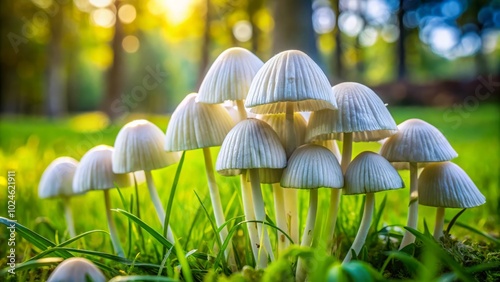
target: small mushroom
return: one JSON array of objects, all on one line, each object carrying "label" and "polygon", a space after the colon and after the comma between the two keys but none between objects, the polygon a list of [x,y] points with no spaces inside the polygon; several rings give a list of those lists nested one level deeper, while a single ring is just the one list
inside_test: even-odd
[{"label": "small mushroom", "polygon": [[346,263],[350,261],[352,257],[352,250],[358,255],[365,242],[372,220],[375,202],[375,197],[374,193],[397,189],[404,188],[404,182],[394,167],[384,158],[377,153],[365,151],[361,153],[351,162],[346,171],[345,178],[344,195],[366,194],[363,216],[357,234],[353,243],[343,262]]},{"label": "small mushroom", "polygon": [[65,282],[69,281],[74,282],[85,282],[89,281],[98,282],[105,282],[106,279],[103,273],[90,261],[88,259],[82,258],[73,257],[65,260],[57,266],[47,280],[47,282]]},{"label": "small mushroom", "polygon": [[[163,168],[178,162],[180,157],[178,152],[164,152],[164,146],[165,136],[161,130],[154,124],[146,120],[134,120],[121,128],[115,140],[113,156],[112,158],[113,172],[121,174],[138,171],[144,171],[145,176],[150,196],[161,224],[164,225],[165,217],[165,212],[155,186],[151,171],[152,170]],[[170,242],[174,242],[173,235],[169,224],[167,228],[167,238]]]},{"label": "small mushroom", "polygon": [[478,206],[484,204],[486,200],[485,198],[467,174],[456,164],[449,162],[432,163],[425,167],[418,179],[419,199],[419,204],[427,206],[432,206],[437,208],[435,226],[433,235],[436,240],[443,236],[443,232],[445,208],[469,208]]},{"label": "small mushroom", "polygon": [[[397,127],[395,122],[383,102],[374,91],[362,84],[351,82],[346,82],[335,85],[332,89],[338,107],[335,111],[327,109],[311,113],[306,134],[306,142],[316,142],[320,140],[339,140],[343,141],[341,165],[344,174],[352,158],[352,142],[359,142],[376,141],[392,135],[397,132]],[[328,214],[327,227],[328,233],[325,237],[327,250],[331,250],[340,200],[340,190],[332,190],[330,197],[330,208]]]},{"label": "small mushroom", "polygon": [[[206,174],[208,182],[209,192],[217,227],[219,228],[226,222],[219,191],[215,178],[210,148],[216,146],[220,146],[228,132],[230,131],[234,124],[231,117],[221,104],[208,104],[196,102],[197,94],[192,93],[187,95],[174,111],[172,115],[166,131],[165,146],[165,150],[170,152],[200,149],[203,150]],[[231,251],[231,243],[225,252],[231,264],[235,265],[234,255]],[[219,235],[222,242],[226,240],[228,233],[228,229],[224,225]]]},{"label": "small mushroom", "polygon": [[70,157],[59,157],[51,162],[42,174],[38,188],[39,197],[43,199],[48,198],[53,198],[58,197],[62,198],[64,205],[66,222],[69,234],[72,237],[76,236],[70,200],[71,197],[77,194],[72,187],[73,176],[78,165],[78,161]]},{"label": "small mushroom", "polygon": [[[250,176],[252,195],[256,220],[264,222],[266,218],[264,203],[261,190],[259,176],[259,169],[264,168],[280,169],[286,167],[286,154],[278,136],[268,124],[260,120],[250,118],[239,122],[227,135],[221,147],[216,163],[216,168],[217,172],[223,175],[236,175],[240,170],[243,173],[248,172]],[[263,234],[261,240],[264,244],[264,248],[268,253],[273,262],[274,258],[270,240],[266,229],[262,223],[257,223],[259,235]],[[261,260],[257,259],[257,267],[262,268],[266,266]]]},{"label": "small mushroom", "polygon": [[102,190],[104,193],[105,207],[108,226],[113,247],[117,254],[122,257],[125,257],[125,253],[122,248],[113,218],[111,214],[111,202],[109,193],[109,189],[117,187],[127,187],[131,185],[130,180],[130,174],[115,174],[112,169],[112,160],[113,148],[106,145],[99,145],[89,150],[82,158],[79,165],[76,170],[73,180],[73,188],[76,192],[83,193],[93,190]]},{"label": "small mushroom", "polygon": [[[398,132],[387,139],[382,146],[380,150],[381,155],[391,162],[409,162],[410,170],[410,196],[407,226],[416,229],[418,221],[418,167],[419,163],[448,161],[458,156],[458,155],[440,131],[429,123],[419,119],[409,119],[398,125]],[[400,245],[400,249],[414,242],[415,238],[411,233],[406,231]]]},{"label": "small mushroom", "polygon": [[[313,238],[318,204],[318,188],[323,187],[341,189],[344,185],[344,180],[341,168],[334,154],[328,149],[319,145],[308,144],[300,147],[295,150],[289,159],[287,166],[284,170],[281,185],[286,188],[305,189],[309,190],[310,194],[309,201],[309,207],[304,232],[302,237],[301,246],[310,246]],[[306,277],[306,270],[300,257],[297,264],[296,277],[296,281],[304,281]]]},{"label": "small mushroom", "polygon": [[[266,169],[260,169],[260,177],[261,183],[272,183],[276,217],[276,223],[279,228],[283,230],[287,230],[294,242],[299,242],[298,215],[297,216],[298,195],[296,190],[292,190],[284,191],[279,183],[281,180],[282,174],[282,170]],[[257,118],[262,120],[269,124],[278,135],[284,148],[286,145],[285,113],[278,114],[258,115]],[[297,138],[297,145],[302,145],[305,143],[304,138],[307,125],[306,121],[300,113],[294,113],[294,125],[295,135]],[[285,236],[281,235],[278,241],[278,251],[281,252],[288,246],[288,240],[285,240]],[[287,219],[290,219],[290,223],[287,223]]]}]

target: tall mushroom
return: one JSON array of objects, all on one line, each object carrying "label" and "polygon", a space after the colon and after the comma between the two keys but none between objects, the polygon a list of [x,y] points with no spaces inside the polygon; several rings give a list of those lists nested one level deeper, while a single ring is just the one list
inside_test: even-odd
[{"label": "tall mushroom", "polygon": [[[122,127],[115,140],[113,156],[112,158],[113,172],[120,174],[144,170],[144,172],[150,196],[161,224],[164,225],[165,217],[165,212],[155,186],[151,170],[159,169],[177,163],[180,157],[178,152],[164,152],[164,146],[165,136],[161,130],[154,124],[146,120],[135,120]],[[175,242],[169,225],[167,228],[167,239],[171,242]]]},{"label": "tall mushroom", "polygon": [[366,194],[363,216],[359,227],[358,232],[352,245],[343,262],[346,263],[350,261],[352,257],[352,250],[358,255],[365,242],[370,226],[372,220],[375,202],[375,197],[374,193],[397,189],[404,188],[404,183],[397,171],[388,161],[378,154],[366,151],[359,154],[349,165],[345,173],[344,195]]},{"label": "tall mushroom", "polygon": [[456,164],[449,162],[441,162],[427,165],[418,178],[419,202],[422,205],[436,207],[436,221],[433,235],[436,240],[443,236],[443,232],[445,208],[469,208],[478,206],[484,204],[486,200],[468,175]]},{"label": "tall mushroom", "polygon": [[[174,111],[169,122],[166,132],[165,150],[170,152],[202,149],[204,156],[206,173],[210,197],[217,226],[219,228],[226,222],[219,191],[215,178],[210,148],[221,145],[225,137],[234,125],[232,118],[222,105],[218,104],[205,104],[200,102],[196,102],[197,94],[193,93],[187,95]],[[230,264],[235,265],[234,256],[231,251],[231,244],[229,244],[229,249],[226,250],[226,256],[229,256]],[[226,240],[228,233],[226,225],[221,231],[219,235],[222,242]]]},{"label": "tall mushroom", "polygon": [[[333,96],[331,86],[326,76],[318,65],[309,57],[303,52],[296,50],[288,50],[277,54],[267,61],[264,65],[257,73],[252,81],[245,104],[246,107],[251,108],[251,112],[259,114],[268,114],[285,113],[285,119],[284,124],[286,135],[286,148],[287,157],[289,157],[298,145],[294,129],[294,112],[316,111],[324,109],[336,109],[336,102]],[[294,241],[298,242],[298,214],[296,210],[290,211],[290,235]],[[297,201],[297,191],[291,190],[285,194],[285,200],[288,204],[288,206]]]},{"label": "tall mushroom", "polygon": [[[314,228],[316,219],[318,200],[318,188],[323,187],[341,189],[344,185],[344,180],[341,168],[334,154],[328,149],[319,145],[307,144],[298,148],[293,152],[283,173],[281,183],[282,187],[300,189],[308,189],[310,193],[309,200],[309,207],[304,232],[302,237],[301,246],[310,246],[314,235]],[[304,281],[306,277],[306,270],[300,257],[297,264],[296,277],[296,281]]]},{"label": "tall mushroom", "polygon": [[112,169],[112,160],[113,148],[106,145],[99,145],[89,150],[82,158],[79,165],[76,170],[73,180],[73,188],[75,192],[81,193],[85,193],[92,190],[102,190],[104,193],[105,207],[108,226],[113,247],[117,254],[122,257],[126,257],[119,239],[114,220],[111,214],[111,202],[109,193],[109,189],[117,187],[127,187],[131,185],[130,180],[130,174],[115,174]]},{"label": "tall mushroom", "polygon": [[[273,189],[274,203],[276,218],[276,223],[279,228],[283,230],[287,230],[290,235],[293,231],[288,228],[291,226],[298,226],[298,222],[288,224],[287,219],[298,221],[297,217],[291,217],[292,210],[296,210],[298,205],[297,201],[297,197],[292,198],[288,201],[284,201],[285,192],[279,183],[281,182],[282,170],[272,170],[260,169],[261,176],[260,179],[262,183],[267,183],[272,184]],[[278,135],[284,148],[286,145],[285,114],[258,115],[257,118],[262,120],[269,124]],[[294,125],[295,135],[297,138],[297,143],[299,146],[304,144],[305,133],[307,124],[301,113],[294,113]],[[278,236],[278,251],[282,253],[288,245],[288,241],[283,234]]]},{"label": "tall mushroom", "polygon": [[[211,104],[218,104],[227,101],[233,101],[237,105],[238,115],[237,121],[241,121],[247,119],[247,113],[244,104],[251,82],[258,70],[262,67],[263,63],[260,59],[251,52],[243,48],[237,47],[233,47],[227,49],[218,56],[209,69],[200,86],[197,99],[201,102]],[[255,220],[255,216],[253,208],[251,204],[252,198],[251,189],[247,183],[245,174],[241,174],[240,181],[241,190],[243,201],[243,207],[246,220]],[[258,236],[256,228],[252,225],[247,225],[247,228],[255,258],[257,260],[257,250],[255,246],[258,244]]]},{"label": "tall mushroom", "polygon": [[[309,120],[306,136],[306,142],[322,140],[332,140],[334,139],[343,141],[343,145],[341,161],[341,166],[344,174],[352,158],[352,142],[358,142],[377,141],[392,135],[398,130],[396,124],[385,105],[375,92],[366,86],[355,82],[345,82],[336,85],[332,88],[338,107],[338,111],[327,110],[323,110],[311,113]],[[327,250],[330,251],[334,233],[340,200],[340,190],[331,190],[330,206],[327,221],[327,236],[325,236]]]},{"label": "tall mushroom", "polygon": [[48,198],[53,198],[58,197],[62,198],[64,205],[64,210],[65,218],[69,234],[72,237],[76,236],[70,200],[70,198],[78,193],[73,191],[72,184],[74,174],[79,162],[71,157],[59,157],[51,162],[42,174],[38,188],[39,197],[43,199]]},{"label": "tall mushroom", "polygon": [[[286,154],[277,134],[274,131],[267,123],[256,119],[246,119],[238,123],[227,135],[221,147],[216,163],[216,170],[223,175],[235,175],[240,172],[249,174],[251,185],[254,209],[256,220],[264,222],[266,218],[265,208],[260,185],[259,174],[259,169],[263,168],[280,169],[286,167]],[[267,230],[263,224],[259,223],[257,225],[259,233],[264,244],[264,248],[267,252],[272,260],[275,260]],[[257,259],[257,267],[262,268],[266,266],[261,260]]]},{"label": "tall mushroom", "polygon": [[[380,154],[391,162],[409,162],[410,170],[410,196],[407,226],[416,229],[418,220],[418,185],[417,181],[418,175],[418,163],[447,161],[458,156],[458,155],[440,131],[436,128],[423,120],[417,119],[409,119],[398,125],[398,132],[387,139],[381,147]],[[414,242],[415,238],[411,233],[407,231],[404,236],[400,245],[400,249]]]}]

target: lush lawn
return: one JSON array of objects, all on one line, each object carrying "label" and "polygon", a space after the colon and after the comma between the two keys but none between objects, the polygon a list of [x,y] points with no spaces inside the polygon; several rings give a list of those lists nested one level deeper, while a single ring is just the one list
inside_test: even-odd
[{"label": "lush lawn", "polygon": [[[5,216],[6,206],[6,170],[16,170],[16,219],[23,225],[54,242],[61,242],[68,239],[60,200],[39,200],[37,194],[37,186],[41,175],[47,165],[56,157],[66,155],[79,159],[90,148],[99,144],[113,145],[117,133],[124,121],[108,126],[101,116],[93,114],[56,121],[32,118],[5,118],[1,120],[0,131],[0,182],[2,189],[0,193],[0,216]],[[443,132],[459,155],[454,161],[466,171],[487,199],[486,205],[465,211],[458,221],[498,238],[500,217],[499,165],[500,117],[499,107],[491,105],[481,105],[478,109],[459,119],[450,120],[445,109],[427,108],[389,108],[398,124],[408,118],[421,118],[434,125]],[[170,219],[171,224],[185,252],[196,249],[198,253],[218,254],[214,251],[215,237],[209,221],[196,195],[198,195],[212,217],[201,151],[190,151],[185,154],[185,160],[180,176]],[[162,246],[150,235],[129,222],[123,214],[115,213],[120,237],[129,259],[160,265],[162,261]],[[77,234],[92,230],[107,230],[102,193],[91,192],[73,199],[74,212]],[[361,214],[362,196],[343,196],[337,231],[340,237],[345,239],[336,255],[342,258],[357,230]],[[405,225],[408,200],[408,189],[377,194],[376,207],[387,196],[387,201],[378,227],[385,225]],[[230,228],[242,220],[242,206],[239,188],[239,179],[235,177],[227,178],[216,175],[227,219],[231,219],[228,224]],[[106,234],[94,232],[71,244],[70,247],[112,253],[112,249]],[[161,232],[161,227],[147,193],[145,183],[138,186],[141,217],[148,225]],[[162,202],[167,203],[177,167],[173,166],[153,172]],[[483,251],[495,254],[498,262],[500,258],[498,246],[488,245],[491,241],[480,235],[455,225],[451,232],[460,242],[470,238],[472,242],[484,241]],[[236,230],[233,238],[241,264],[252,264],[251,252],[246,241],[246,229],[241,224]],[[134,188],[120,190],[121,198],[118,190],[111,191],[113,207],[129,211],[135,200]],[[213,265],[214,257],[202,259],[191,256],[189,260],[195,279],[200,279]],[[40,252],[40,248],[18,238],[16,249],[18,262],[25,261]],[[122,274],[158,273],[146,267],[131,267],[96,256],[98,260],[109,265]],[[435,209],[420,206],[420,230],[423,230],[423,219],[433,228]],[[0,266],[5,267],[8,233],[2,225],[0,236]],[[327,190],[320,190],[319,224],[324,218],[329,199]],[[269,218],[274,219],[271,188],[263,184],[263,191]],[[18,271],[18,280],[48,275],[44,268],[37,268],[34,272]],[[380,143],[355,143],[354,155],[365,150],[379,151]],[[300,191],[299,208],[303,225],[307,214],[307,193]],[[160,116],[147,117],[163,130],[167,128],[168,119]],[[170,266],[178,264],[177,259],[168,259],[166,273],[176,276],[178,271]],[[446,218],[450,219],[460,210],[446,210]],[[383,261],[373,262],[374,256],[369,256],[369,260],[378,270]],[[408,170],[400,172],[408,186]],[[399,277],[389,271],[386,276]]]}]

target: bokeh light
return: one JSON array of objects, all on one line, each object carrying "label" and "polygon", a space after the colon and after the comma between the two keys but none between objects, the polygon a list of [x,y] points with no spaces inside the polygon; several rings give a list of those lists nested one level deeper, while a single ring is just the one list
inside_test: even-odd
[{"label": "bokeh light", "polygon": [[124,50],[128,53],[134,53],[138,51],[140,47],[140,42],[138,38],[136,36],[132,35],[127,35],[122,41],[122,46]]},{"label": "bokeh light", "polygon": [[89,0],[90,4],[95,7],[98,8],[102,8],[106,7],[110,5],[115,1],[113,0]]},{"label": "bokeh light", "polygon": [[107,8],[101,8],[94,10],[91,15],[91,18],[94,24],[99,26],[108,28],[114,26],[116,20],[115,13],[111,10]]},{"label": "bokeh light", "polygon": [[312,18],[313,23],[313,27],[316,33],[321,34],[329,33],[330,32],[335,28],[336,22],[335,14],[331,8],[327,6],[323,6],[314,10]]},{"label": "bokeh light", "polygon": [[245,20],[240,20],[234,24],[232,31],[234,36],[237,40],[241,42],[245,42],[249,41],[252,37],[252,26],[250,22]]},{"label": "bokeh light", "polygon": [[124,4],[126,5],[121,6],[118,11],[118,16],[121,22],[128,24],[132,23],[135,20],[136,16],[136,10],[134,6],[129,4]]},{"label": "bokeh light", "polygon": [[339,17],[339,26],[340,30],[349,36],[353,37],[358,35],[361,31],[363,27],[363,21],[361,17],[356,13],[355,13],[347,11],[346,12],[342,12]]}]

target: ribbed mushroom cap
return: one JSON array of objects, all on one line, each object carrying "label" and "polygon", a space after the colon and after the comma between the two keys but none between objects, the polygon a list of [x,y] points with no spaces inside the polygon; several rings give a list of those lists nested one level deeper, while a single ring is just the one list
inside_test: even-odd
[{"label": "ribbed mushroom cap", "polygon": [[327,148],[328,149],[333,153],[340,163],[341,161],[341,155],[337,142],[334,140],[316,140],[311,142],[313,144],[320,145]]},{"label": "ribbed mushroom cap", "polygon": [[441,132],[433,126],[423,120],[417,119],[410,119],[401,123],[398,127],[399,131],[387,139],[381,147],[380,154],[391,162],[432,162],[447,161],[458,156],[458,155]]},{"label": "ribbed mushroom cap", "polygon": [[191,150],[208,147],[219,146],[221,145],[225,137],[234,125],[233,120],[225,108],[219,104],[207,104],[196,101],[198,94],[192,93],[184,98],[172,115],[166,131],[165,151],[178,151]]},{"label": "ribbed mushroom cap", "polygon": [[233,47],[222,52],[214,62],[204,78],[200,86],[198,100],[204,103],[215,104],[222,103],[227,100],[245,100],[252,80],[258,70],[262,67],[263,63],[260,59],[251,52],[243,48]]},{"label": "ribbed mushroom cap", "polygon": [[114,188],[117,186],[121,188],[131,186],[131,174],[115,174],[112,169],[112,161],[113,147],[105,145],[99,145],[89,150],[82,158],[79,165],[76,170],[73,180],[73,190],[78,193],[84,193],[90,190],[104,190]]},{"label": "ribbed mushroom cap", "polygon": [[335,111],[329,110],[323,110],[311,113],[305,140],[308,142],[314,139],[333,139],[342,140],[343,133],[353,133],[353,141],[357,142],[366,141],[376,141],[392,135],[397,132],[397,125],[385,105],[375,92],[366,86],[358,83],[350,82],[347,82],[338,84],[332,88],[339,109]]},{"label": "ribbed mushroom cap", "polygon": [[39,197],[42,198],[50,198],[62,196],[68,197],[72,196],[76,194],[73,190],[72,185],[73,177],[76,169],[78,165],[78,161],[70,157],[59,157],[51,162],[42,174],[38,189]]},{"label": "ribbed mushroom cap", "polygon": [[[264,121],[269,124],[278,135],[280,139],[283,146],[286,147],[286,132],[285,123],[286,115],[283,113],[279,114],[258,115],[257,118]],[[294,125],[296,142],[298,146],[305,144],[305,135],[307,124],[303,116],[299,113],[294,113]]]},{"label": "ribbed mushroom cap", "polygon": [[404,183],[397,171],[387,160],[378,154],[373,152],[366,151],[361,153],[355,158],[351,162],[348,167],[345,174],[345,179],[344,194],[348,195],[372,193],[389,190],[404,188]]},{"label": "ribbed mushroom cap", "polygon": [[65,260],[59,264],[49,277],[47,282],[65,282],[69,281],[74,282],[85,282],[89,281],[98,282],[102,282],[106,281],[106,279],[102,272],[90,261],[84,258],[73,257]]},{"label": "ribbed mushroom cap", "polygon": [[315,111],[323,109],[336,109],[336,102],[332,92],[331,86],[326,76],[317,64],[303,52],[296,50],[282,51],[267,61],[264,65],[256,74],[251,84],[245,104],[252,112],[261,114],[280,113],[286,113],[286,103],[293,103],[293,110],[297,112],[304,111]]},{"label": "ribbed mushroom cap", "polygon": [[241,169],[270,168],[278,169],[286,167],[286,154],[278,136],[269,125],[261,120],[251,118],[239,122],[227,135],[222,145],[216,161],[216,170],[223,175],[235,175],[239,173]]},{"label": "ribbed mushroom cap", "polygon": [[421,173],[418,180],[419,196],[419,204],[429,206],[451,208],[469,208],[478,206],[485,203],[485,198],[467,174],[456,164],[449,162],[441,162],[427,165]]},{"label": "ribbed mushroom cap", "polygon": [[117,135],[114,146],[114,150],[112,160],[113,168],[113,172],[118,173],[125,173],[143,170],[153,170],[165,167],[175,163],[179,161],[180,157],[178,152],[165,152],[164,149],[165,136],[161,130],[154,124],[146,120],[136,120],[126,124]]},{"label": "ribbed mushroom cap", "polygon": [[281,187],[304,189],[311,189],[324,187],[333,188],[340,188],[344,186],[344,180],[341,168],[334,154],[328,149],[320,145],[306,144],[296,149],[292,154],[289,159],[287,166],[284,171],[281,182]]}]

